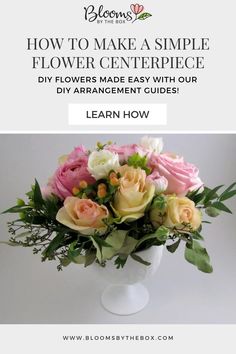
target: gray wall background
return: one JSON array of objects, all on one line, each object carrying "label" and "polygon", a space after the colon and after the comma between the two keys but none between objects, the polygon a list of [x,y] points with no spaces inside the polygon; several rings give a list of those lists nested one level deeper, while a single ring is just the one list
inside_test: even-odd
[{"label": "gray wall background", "polygon": [[[62,272],[57,272],[55,262],[41,263],[40,256],[34,256],[31,250],[0,245],[0,323],[170,323],[236,323],[235,299],[236,295],[236,198],[228,203],[235,215],[223,214],[210,225],[204,226],[205,243],[211,258],[215,273],[209,275],[199,272],[183,259],[183,247],[173,255],[165,251],[160,268],[154,277],[145,282],[150,292],[150,304],[141,312],[131,316],[119,317],[106,312],[100,305],[100,294],[106,284],[104,280],[96,278],[92,267],[85,269],[78,265],[69,266]],[[16,197],[24,197],[35,177],[43,185],[56,168],[58,157],[71,151],[73,147],[82,143],[91,148],[99,141],[112,140],[120,144],[139,142],[141,135],[69,135],[0,135],[0,164],[1,168],[0,179],[0,211],[14,205]],[[222,183],[229,184],[236,180],[236,139],[235,135],[181,135],[163,135],[165,146],[164,150],[183,154],[186,160],[196,164],[199,168],[201,177],[205,184],[213,187]],[[0,240],[8,240],[6,223],[10,216],[0,216]]]}]

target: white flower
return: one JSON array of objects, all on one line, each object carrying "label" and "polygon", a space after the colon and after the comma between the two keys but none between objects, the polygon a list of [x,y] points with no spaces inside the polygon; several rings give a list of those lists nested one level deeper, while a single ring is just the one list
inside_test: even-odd
[{"label": "white flower", "polygon": [[120,167],[119,160],[119,155],[115,153],[113,153],[107,150],[102,150],[98,151],[94,151],[89,155],[88,164],[88,170],[96,180],[103,178],[108,176],[108,174],[111,170],[115,170],[115,171]]},{"label": "white flower", "polygon": [[147,136],[145,136],[141,138],[140,145],[142,147],[153,152],[160,154],[163,148],[163,139],[161,138],[155,138]]}]

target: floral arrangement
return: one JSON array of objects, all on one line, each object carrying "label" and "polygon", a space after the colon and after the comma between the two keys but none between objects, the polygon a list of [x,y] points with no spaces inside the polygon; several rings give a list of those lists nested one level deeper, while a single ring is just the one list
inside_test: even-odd
[{"label": "floral arrangement", "polygon": [[235,182],[220,193],[221,186],[211,189],[205,186],[199,176],[199,169],[192,164],[184,161],[183,157],[168,153],[162,153],[163,143],[161,138],[143,137],[139,144],[119,146],[110,142],[106,144],[97,143],[96,149],[90,151],[83,146],[77,147],[69,154],[60,158],[59,166],[45,187],[40,188],[37,179],[27,195],[27,201],[18,198],[17,204],[3,213],[19,213],[17,220],[9,222],[9,232],[12,236],[7,244],[15,246],[33,247],[33,253],[41,253],[43,260],[59,260],[58,271],[72,262],[86,266],[96,262],[105,267],[107,261],[112,261],[117,268],[123,268],[129,256],[149,267],[150,262],[139,255],[140,251],[165,244],[169,252],[174,253],[181,242],[185,243],[185,259],[194,265],[201,271],[208,273],[212,272],[209,255],[201,243],[203,239],[201,234],[202,228],[204,212],[211,217],[217,217],[221,212],[232,213],[223,202],[236,195]]}]

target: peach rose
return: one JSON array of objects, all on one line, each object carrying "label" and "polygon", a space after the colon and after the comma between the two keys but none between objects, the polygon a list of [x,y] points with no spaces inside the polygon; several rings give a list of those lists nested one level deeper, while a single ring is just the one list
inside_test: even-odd
[{"label": "peach rose", "polygon": [[155,208],[151,211],[150,216],[151,220],[154,225],[162,223],[164,226],[172,228],[175,227],[182,227],[183,223],[189,224],[191,229],[196,230],[198,229],[201,223],[201,214],[200,210],[196,208],[194,202],[186,197],[182,197],[170,196],[166,198],[167,202],[165,212],[162,217]]},{"label": "peach rose", "polygon": [[71,229],[76,230],[85,235],[92,235],[96,231],[102,234],[106,231],[107,227],[104,223],[103,219],[107,218],[109,213],[107,208],[103,205],[99,205],[91,200],[89,199],[82,199],[75,197],[67,197],[64,202],[64,206],[58,212],[56,218],[61,224],[65,225]]},{"label": "peach rose", "polygon": [[119,188],[115,195],[114,199],[113,208],[117,216],[121,216],[121,221],[130,221],[135,220],[141,218],[144,214],[145,210],[152,199],[154,195],[155,190],[155,186],[151,182],[146,179],[146,172],[140,168],[135,168],[131,166],[125,165],[120,167],[118,171],[121,175]]}]

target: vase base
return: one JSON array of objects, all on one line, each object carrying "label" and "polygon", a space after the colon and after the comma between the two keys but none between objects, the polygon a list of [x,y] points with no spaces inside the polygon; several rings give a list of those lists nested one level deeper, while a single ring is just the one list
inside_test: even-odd
[{"label": "vase base", "polygon": [[117,284],[109,285],[104,291],[101,298],[101,302],[104,308],[108,311],[114,314],[121,315],[128,315],[136,313],[142,310],[147,304],[149,300],[149,294],[147,289],[140,283],[129,285],[123,285]]}]

